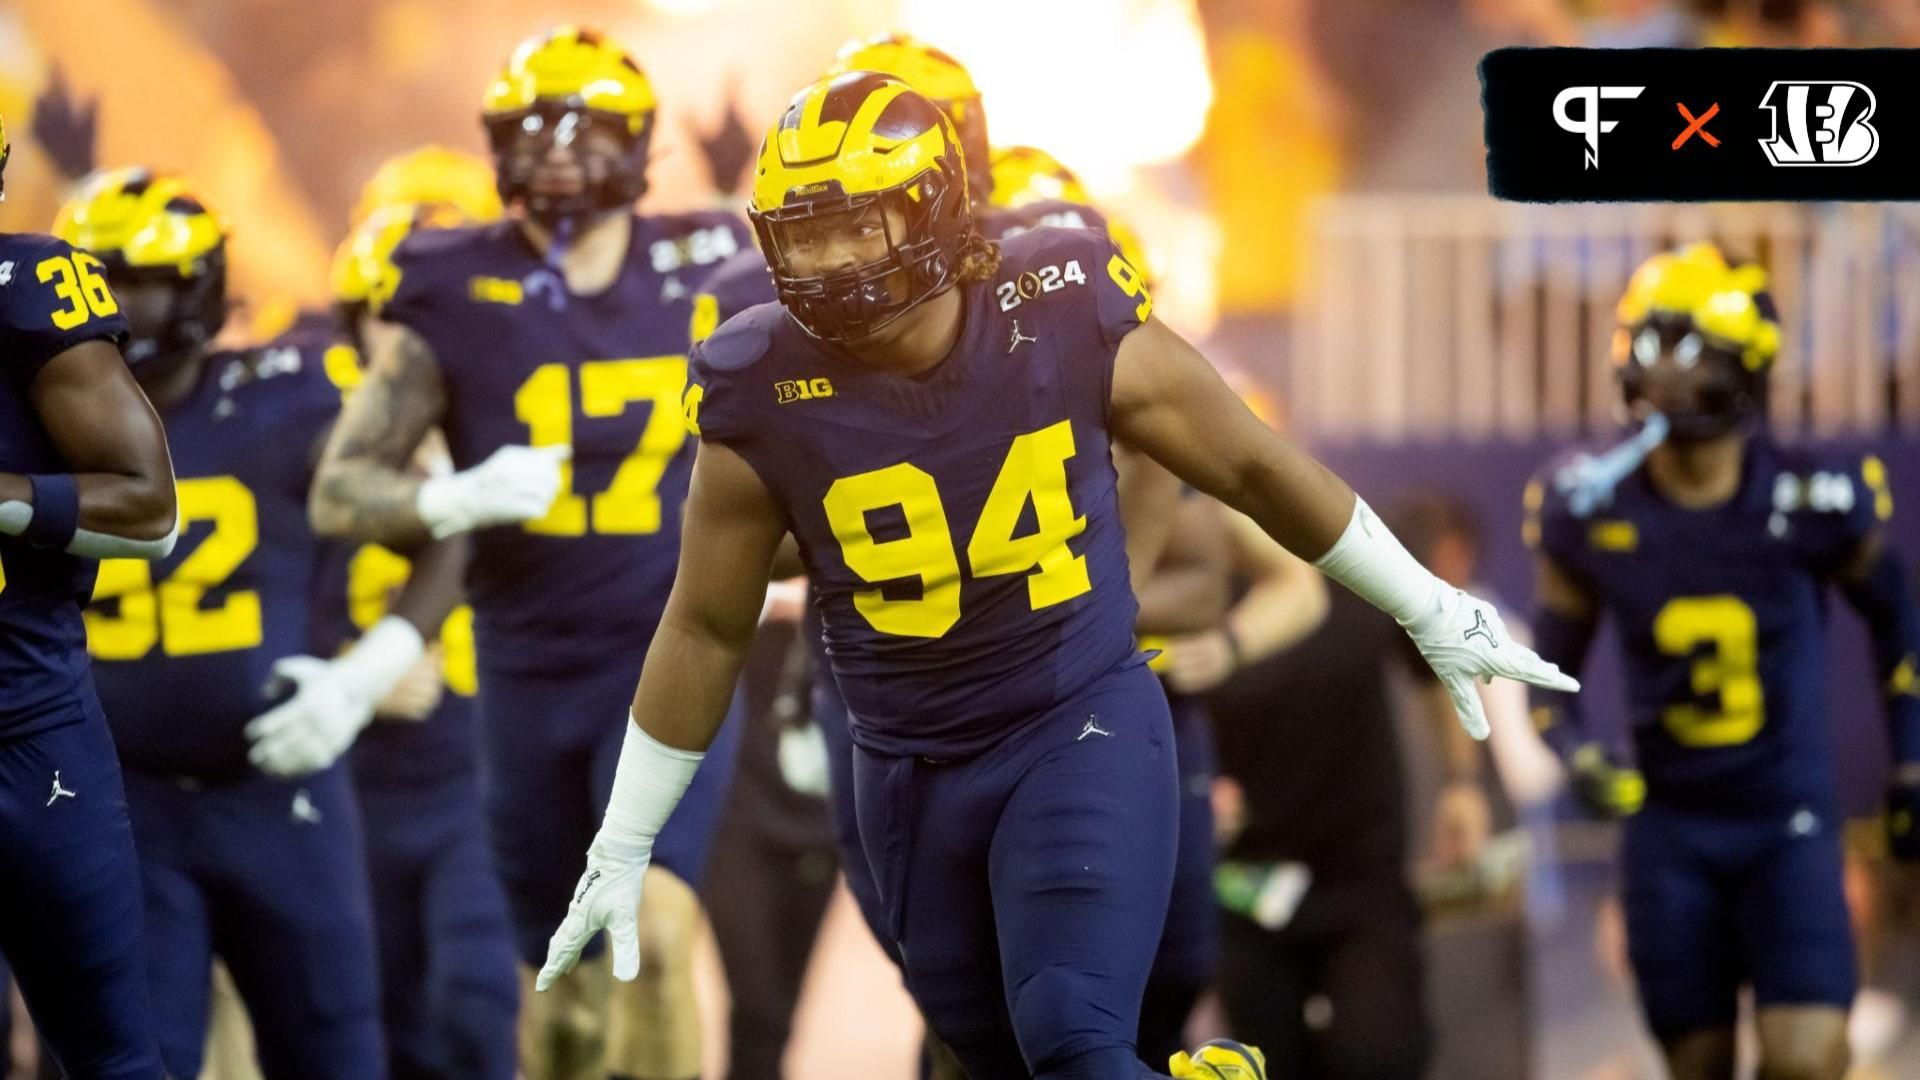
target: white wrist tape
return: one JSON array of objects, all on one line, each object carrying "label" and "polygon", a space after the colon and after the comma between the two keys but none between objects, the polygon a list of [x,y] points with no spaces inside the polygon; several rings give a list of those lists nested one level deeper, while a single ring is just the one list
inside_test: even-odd
[{"label": "white wrist tape", "polygon": [[630,714],[607,810],[594,844],[610,848],[609,855],[623,852],[631,858],[650,853],[653,842],[686,791],[705,756],[704,752],[688,751],[667,746],[647,734]]},{"label": "white wrist tape", "polygon": [[425,642],[418,630],[408,620],[396,615],[387,615],[370,627],[349,650],[333,662],[334,670],[349,691],[365,701],[376,702],[384,698],[424,654]]},{"label": "white wrist tape", "polygon": [[1353,516],[1337,542],[1312,565],[1410,629],[1441,609],[1443,600],[1454,590],[1416,561],[1357,494]]},{"label": "white wrist tape", "polygon": [[[178,536],[178,521],[166,536],[153,540],[137,540],[81,528],[76,529],[74,536],[65,549],[67,553],[86,558],[130,558],[150,561],[164,558],[172,551]],[[0,501],[0,534],[18,536],[24,533],[33,516],[33,506],[29,503],[17,500]]]}]

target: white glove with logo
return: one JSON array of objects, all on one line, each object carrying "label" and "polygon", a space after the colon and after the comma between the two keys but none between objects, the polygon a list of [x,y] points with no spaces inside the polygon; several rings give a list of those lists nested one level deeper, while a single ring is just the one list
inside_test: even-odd
[{"label": "white glove with logo", "polygon": [[1354,515],[1338,542],[1313,565],[1400,622],[1448,691],[1465,730],[1476,739],[1486,739],[1490,727],[1474,681],[1503,677],[1566,692],[1577,692],[1580,683],[1511,638],[1494,607],[1447,584],[1416,561],[1357,495]]},{"label": "white glove with logo", "polygon": [[422,655],[426,646],[419,632],[403,618],[389,615],[370,628],[350,650],[330,662],[309,656],[286,657],[273,664],[273,674],[296,685],[294,697],[250,721],[244,732],[252,745],[248,760],[263,772],[280,777],[304,776],[330,766],[349,748],[360,730],[372,720],[375,708]]},{"label": "white glove with logo", "polygon": [[705,754],[668,747],[652,738],[630,717],[607,812],[587,854],[587,865],[563,921],[550,939],[548,957],[536,980],[536,991],[546,991],[558,978],[572,970],[588,942],[603,929],[608,932],[614,977],[628,982],[638,977],[640,962],[637,931],[637,907],[656,836],[687,789]]},{"label": "white glove with logo", "polygon": [[501,447],[478,466],[449,475],[435,476],[422,482],[416,498],[416,511],[436,539],[475,529],[532,520],[544,516],[563,487],[563,464],[571,457],[571,447],[562,444],[536,447],[512,445]]}]

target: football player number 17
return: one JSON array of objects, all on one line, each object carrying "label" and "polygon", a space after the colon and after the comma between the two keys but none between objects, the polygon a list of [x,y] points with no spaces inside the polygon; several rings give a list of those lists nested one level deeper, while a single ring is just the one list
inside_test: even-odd
[{"label": "football player number 17", "polygon": [[[678,404],[686,383],[687,361],[685,356],[589,361],[578,368],[578,410],[587,418],[619,417],[634,401],[652,403],[638,446],[624,458],[607,489],[588,499],[573,490],[573,464],[562,464],[562,490],[545,516],[522,526],[530,533],[560,536],[582,536],[590,529],[596,534],[650,534],[660,530],[662,510],[657,488],[668,464],[685,440],[686,430]],[[539,366],[514,395],[515,417],[528,427],[532,446],[573,445],[574,398],[573,371],[567,364],[551,363]]]},{"label": "football player number 17", "polygon": [[1690,689],[1695,695],[1716,697],[1717,709],[1693,703],[1667,706],[1662,715],[1664,725],[1677,743],[1697,749],[1741,745],[1754,737],[1765,723],[1762,685],[1758,673],[1757,620],[1751,607],[1735,595],[1673,598],[1658,612],[1653,625],[1655,644],[1665,656],[1694,657],[1690,671]]},{"label": "football player number 17", "polygon": [[[849,569],[873,585],[919,579],[919,597],[890,598],[879,588],[855,592],[854,606],[875,630],[900,637],[939,638],[960,619],[961,569],[948,518],[932,475],[910,464],[902,463],[836,480],[824,498],[825,512]],[[1076,452],[1069,420],[1015,438],[987,499],[965,552],[973,578],[1026,573],[1030,608],[1040,610],[1088,592],[1091,588],[1085,557],[1073,553],[1066,542],[1086,529],[1085,516],[1076,516],[1068,495],[1066,463]],[[873,515],[898,510],[888,539],[875,538]],[[1023,537],[1014,535],[1028,501],[1034,507],[1034,530]]]}]

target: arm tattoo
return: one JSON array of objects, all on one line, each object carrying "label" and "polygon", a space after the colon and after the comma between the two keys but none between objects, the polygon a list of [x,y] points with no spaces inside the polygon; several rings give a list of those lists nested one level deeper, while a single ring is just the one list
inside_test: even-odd
[{"label": "arm tattoo", "polygon": [[414,507],[420,480],[409,467],[415,448],[445,410],[445,389],[431,349],[417,333],[396,327],[389,347],[376,349],[368,375],[351,396],[333,432],[315,480],[309,507],[311,522],[317,533],[400,546],[414,546],[426,540],[426,530]]}]

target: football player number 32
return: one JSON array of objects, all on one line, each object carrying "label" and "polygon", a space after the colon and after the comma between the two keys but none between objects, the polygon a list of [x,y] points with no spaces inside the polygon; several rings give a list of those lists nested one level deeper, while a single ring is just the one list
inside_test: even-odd
[{"label": "football player number 32", "polygon": [[[939,638],[960,619],[961,569],[948,518],[932,475],[910,464],[904,463],[836,480],[823,500],[827,517],[849,569],[873,585],[917,578],[921,585],[918,598],[889,598],[878,588],[855,592],[854,606],[875,630],[897,636]],[[1071,599],[1091,590],[1085,557],[1073,553],[1066,542],[1086,529],[1086,517],[1076,515],[1069,499],[1065,462],[1076,453],[1070,421],[1061,422],[1014,439],[965,550],[973,578],[1026,573],[1031,609],[1039,610]],[[896,508],[900,517],[889,540],[875,539],[869,516]],[[1033,504],[1035,529],[1023,537],[1014,535],[1027,502]]]},{"label": "football player number 32", "polygon": [[1690,672],[1690,689],[1696,695],[1716,698],[1717,708],[1693,703],[1668,706],[1662,714],[1663,722],[1674,739],[1682,745],[1697,748],[1729,747],[1747,742],[1759,732],[1765,720],[1762,686],[1758,673],[1757,620],[1750,606],[1734,595],[1673,598],[1658,612],[1653,627],[1656,646],[1665,656],[1694,657]]},{"label": "football player number 32", "polygon": [[[195,521],[212,522],[212,532],[155,587],[150,562],[132,559],[102,560],[94,592],[94,605],[84,613],[91,653],[104,660],[128,661],[143,658],[158,644],[168,656],[187,656],[251,648],[262,641],[261,601],[257,590],[232,591],[215,607],[202,606],[207,592],[225,582],[255,549],[259,537],[255,496],[234,477],[179,479],[177,487],[181,534]],[[102,602],[118,600],[117,614],[99,606]]]},{"label": "football player number 32", "polygon": [[[648,418],[637,446],[623,459],[608,488],[592,497],[590,514],[587,498],[573,490],[573,464],[562,464],[562,490],[545,516],[522,526],[530,533],[560,536],[581,536],[591,528],[596,534],[650,534],[660,530],[662,507],[656,488],[668,464],[685,440],[686,428],[677,405],[687,380],[686,356],[665,356],[648,358],[591,361],[579,365],[579,408],[585,418],[619,417],[634,401],[652,402]],[[553,363],[539,366],[514,395],[515,416],[528,427],[532,446],[574,445],[573,371],[567,364]]]}]

